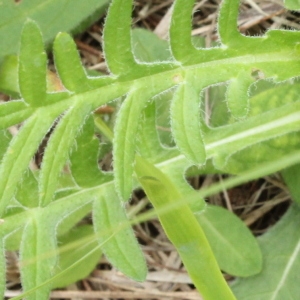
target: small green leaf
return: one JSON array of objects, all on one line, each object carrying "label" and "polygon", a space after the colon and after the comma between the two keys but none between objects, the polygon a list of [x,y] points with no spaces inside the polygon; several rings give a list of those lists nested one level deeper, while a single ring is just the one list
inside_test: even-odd
[{"label": "small green leaf", "polygon": [[37,210],[32,213],[29,221],[24,230],[20,250],[20,266],[22,282],[22,285],[25,292],[32,289],[36,289],[26,298],[29,300],[39,300],[48,298],[50,291],[50,285],[38,286],[50,279],[53,273],[53,269],[57,261],[56,250],[55,228],[57,216],[49,216],[48,214],[44,214],[42,210]]},{"label": "small green leaf", "polygon": [[81,131],[77,137],[74,147],[75,149],[72,150],[70,156],[70,166],[72,174],[77,184],[81,187],[90,187],[98,185],[110,179],[109,175],[104,173],[99,169],[98,162],[99,142],[98,138],[94,134],[94,123],[93,116],[90,116],[85,122]]},{"label": "small green leaf", "polygon": [[49,129],[52,124],[52,114],[43,115],[33,114],[24,124],[17,135],[12,140],[2,161],[0,168],[0,185],[0,217],[4,213],[9,202],[12,198],[15,192],[18,182],[22,177],[24,172],[28,167],[29,163],[37,148],[40,142]]},{"label": "small green leaf", "polygon": [[136,143],[137,151],[141,156],[150,161],[154,163],[161,161],[165,158],[170,156],[172,150],[163,147],[159,141],[158,134],[156,128],[156,101],[152,101],[151,103],[148,103],[147,107],[143,110],[141,119],[140,123],[140,127]]},{"label": "small green leaf", "polygon": [[238,300],[272,300],[295,299],[299,298],[299,281],[300,255],[300,233],[299,229],[300,223],[300,210],[298,205],[294,204],[279,222],[266,233],[258,239],[263,255],[264,268],[260,274],[250,277],[238,280],[231,286]]},{"label": "small green leaf", "polygon": [[195,0],[178,0],[174,2],[170,30],[170,44],[172,53],[175,59],[180,62],[184,64],[189,60],[190,56],[198,56],[197,49],[193,46],[191,36],[191,17],[192,11],[194,4]]},{"label": "small green leaf", "polygon": [[36,107],[41,106],[45,103],[47,85],[46,81],[47,63],[47,57],[44,51],[44,46],[42,37],[41,32],[36,23],[32,21],[27,21],[24,26],[21,38],[21,43],[19,59],[19,85],[21,94],[25,101],[31,106]]},{"label": "small green leaf", "polygon": [[201,165],[205,163],[206,159],[206,155],[204,143],[201,130],[200,111],[200,96],[192,85],[188,82],[180,85],[175,93],[171,108],[172,132],[176,143],[180,151],[194,164]]},{"label": "small green leaf", "polygon": [[104,33],[104,44],[103,44],[106,62],[110,71],[115,75],[124,75],[133,71],[133,70],[137,65],[132,52],[131,37],[131,24],[132,0],[116,0],[111,3],[109,8],[106,20],[103,35]]},{"label": "small green leaf", "polygon": [[195,216],[203,229],[208,240],[212,248],[214,254],[221,269],[227,273],[236,276],[246,277],[256,274],[262,270],[262,258],[260,249],[255,238],[245,224],[236,216],[227,210],[220,207],[210,205],[201,213]]},{"label": "small green leaf", "polygon": [[246,116],[249,111],[249,93],[248,91],[250,87],[254,80],[248,70],[241,70],[238,74],[236,78],[231,79],[228,86],[226,96],[229,110],[233,116],[238,119],[246,117]]},{"label": "small green leaf", "polygon": [[132,31],[132,42],[133,50],[135,57],[139,61],[144,62],[148,62],[167,61],[172,60],[172,56],[169,47],[168,42],[159,38],[158,36],[151,31],[140,28],[134,28]]},{"label": "small green leaf", "polygon": [[[221,5],[218,22],[218,30],[219,36],[223,45],[230,46],[234,47],[238,45],[241,46],[241,42],[247,37],[242,36],[237,27],[237,23],[238,17],[240,0],[224,0]],[[249,42],[249,37],[248,40]]]},{"label": "small green leaf", "polygon": [[19,183],[19,186],[15,196],[18,201],[19,202],[20,202],[22,206],[26,207],[31,208],[37,207],[39,202],[38,199],[38,183],[31,170],[27,170],[24,176],[23,177],[22,182]]},{"label": "small green leaf", "polygon": [[114,266],[127,276],[138,281],[144,281],[147,273],[147,268],[143,254],[134,235],[133,231],[123,209],[122,204],[119,200],[117,195],[112,187],[107,187],[104,193],[98,195],[96,200],[94,200],[93,215],[94,227],[98,237],[98,241],[106,257],[112,264]]},{"label": "small green leaf", "polygon": [[55,57],[55,64],[60,77],[64,85],[69,91],[78,93],[89,89],[87,76],[85,71],[80,60],[80,57],[75,44],[72,38],[66,33],[59,33],[56,38],[54,42],[53,48]]},{"label": "small green leaf", "polygon": [[120,109],[118,117],[116,121],[115,127],[113,155],[114,159],[114,172],[116,188],[120,196],[124,201],[128,200],[131,194],[133,185],[132,181],[133,165],[135,154],[135,144],[136,135],[139,123],[139,117],[143,108],[144,108],[146,100],[144,94],[142,98],[139,91],[133,91],[132,93],[128,94]]},{"label": "small green leaf", "polygon": [[77,104],[77,106],[72,107],[63,117],[50,139],[44,155],[42,167],[40,174],[39,188],[40,194],[40,205],[45,206],[50,203],[53,199],[54,194],[57,187],[58,177],[67,159],[69,150],[74,142],[74,139],[78,133],[87,116],[90,111],[90,106]]},{"label": "small green leaf", "polygon": [[[58,239],[58,244],[59,246],[58,251],[63,250],[59,255],[59,261],[56,267],[54,272],[54,276],[58,274],[71,266],[78,260],[98,246],[97,239],[91,225],[84,225],[75,228],[65,235]],[[97,263],[100,259],[102,253],[100,249],[99,249],[88,256],[78,264],[71,268],[61,276],[57,277],[52,284],[52,288],[60,288],[65,287],[75,282],[87,277],[92,271]],[[79,241],[82,239],[84,240],[87,238],[91,238],[90,242],[83,244]]]},{"label": "small green leaf", "polygon": [[[117,192],[124,201],[128,200],[131,194],[133,185],[132,184],[133,164],[135,155],[137,134],[139,126],[141,113],[149,100],[158,93],[172,86],[172,78],[167,78],[159,82],[152,83],[146,80],[138,87],[130,91],[122,105],[117,119],[115,125],[114,132],[114,147],[113,151],[115,184]],[[148,85],[148,89],[145,90],[145,85]]]}]

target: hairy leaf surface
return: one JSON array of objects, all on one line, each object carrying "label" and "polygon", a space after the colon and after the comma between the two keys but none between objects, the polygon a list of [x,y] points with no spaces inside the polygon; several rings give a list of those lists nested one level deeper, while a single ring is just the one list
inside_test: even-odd
[{"label": "hairy leaf surface", "polygon": [[[37,287],[28,299],[46,299],[51,287],[43,284],[49,280],[58,258],[56,240],[58,234],[66,233],[85,215],[92,210],[98,242],[108,259],[127,276],[142,281],[146,275],[146,265],[127,218],[123,200],[128,200],[134,188],[142,185],[151,200],[168,235],[178,250],[197,287],[203,295],[212,295],[212,299],[233,299],[232,294],[224,282],[200,226],[193,213],[204,210],[205,202],[185,181],[185,172],[193,165],[201,166],[194,173],[205,172],[206,168],[237,174],[246,169],[256,160],[254,153],[258,148],[262,159],[271,147],[269,158],[275,165],[268,165],[266,170],[256,171],[241,178],[251,178],[284,168],[283,152],[291,153],[291,159],[298,162],[299,157],[292,152],[299,148],[300,110],[297,83],[280,87],[281,95],[275,86],[248,99],[254,86],[260,83],[254,78],[258,72],[267,80],[277,83],[298,77],[300,73],[299,31],[271,30],[261,37],[245,37],[237,31],[238,1],[224,0],[221,7],[218,28],[221,45],[212,49],[196,48],[191,38],[191,17],[194,1],[175,0],[170,30],[170,51],[161,59],[150,53],[144,57],[138,53],[131,30],[132,1],[113,0],[109,9],[104,31],[104,52],[110,74],[91,78],[82,66],[74,43],[67,33],[59,33],[54,42],[55,64],[62,86],[54,92],[47,89],[47,73],[42,34],[34,21],[27,21],[21,37],[18,79],[21,99],[0,103],[0,128],[5,129],[15,125],[18,132],[11,140],[2,132],[0,149],[3,154],[0,169],[0,216],[5,220],[1,227],[1,243],[11,235],[11,244],[15,246],[18,241],[18,235],[22,234],[21,249],[23,287],[26,291]],[[117,99],[116,120],[113,134],[105,123],[106,136],[113,137],[113,171],[105,174],[98,166],[99,138],[94,136],[93,112],[98,108]],[[213,122],[214,128],[203,118],[203,93],[206,88],[219,84],[228,85],[226,103],[220,111],[227,115],[220,124]],[[165,103],[172,93],[170,120],[173,150],[162,145],[158,138],[158,113],[167,114],[169,105]],[[47,143],[37,181],[27,171],[28,165],[46,136]],[[244,276],[258,272],[260,264],[259,254],[256,248],[251,258],[254,262],[253,267],[231,272]],[[32,193],[32,203],[27,194],[19,195],[27,185]],[[214,286],[223,286],[223,290],[209,288],[212,281]],[[29,3],[24,0],[18,4],[20,9]],[[139,183],[133,179],[134,168],[138,176]],[[210,278],[203,272],[203,268],[212,274]],[[47,0],[45,7],[56,2]],[[165,129],[169,130],[169,123],[164,121]],[[140,156],[134,166],[137,152]],[[44,39],[48,42],[49,36],[44,34]],[[184,195],[188,203],[182,202]],[[204,257],[199,263],[199,256]]]}]

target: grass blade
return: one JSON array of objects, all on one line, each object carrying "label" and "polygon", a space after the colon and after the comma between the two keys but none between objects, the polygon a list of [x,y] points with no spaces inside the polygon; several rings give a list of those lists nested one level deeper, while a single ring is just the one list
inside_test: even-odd
[{"label": "grass blade", "polygon": [[[139,180],[149,199],[155,208],[161,223],[168,237],[176,248],[188,272],[197,288],[205,300],[218,299],[231,300],[235,299],[231,291],[223,277],[206,238],[201,228],[194,215],[187,204],[183,201],[183,197],[172,183],[167,176],[143,159],[137,156],[135,170]],[[177,201],[180,205],[165,213],[160,213],[160,210],[167,206],[176,204]]]}]

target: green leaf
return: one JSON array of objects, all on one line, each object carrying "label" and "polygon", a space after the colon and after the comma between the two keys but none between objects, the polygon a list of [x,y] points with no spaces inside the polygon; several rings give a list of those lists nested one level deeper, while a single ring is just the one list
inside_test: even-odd
[{"label": "green leaf", "polygon": [[11,101],[0,104],[0,129],[4,129],[17,124],[21,122],[30,117],[30,116],[34,111],[35,110],[31,108],[22,101],[17,100],[15,101]]},{"label": "green leaf", "polygon": [[204,164],[206,160],[206,156],[200,121],[200,106],[199,104],[200,96],[196,89],[188,82],[187,83],[181,84],[176,91],[171,107],[172,132],[176,143],[180,151],[194,164],[200,165]]},{"label": "green leaf", "polygon": [[15,1],[5,0],[1,2],[0,19],[0,38],[1,42],[0,51],[0,57],[10,54],[15,54],[18,49],[18,44],[24,22],[29,18],[37,22],[41,29],[46,43],[49,43],[59,31],[77,32],[87,27],[95,21],[105,10],[109,2],[108,0],[92,0],[85,2],[78,0],[69,1],[65,0],[52,0],[41,2],[40,0],[22,1]]},{"label": "green leaf", "polygon": [[39,199],[38,194],[38,183],[31,170],[27,170],[24,176],[23,177],[22,182],[20,182],[18,189],[15,196],[17,200],[21,205],[25,207],[32,208],[37,207],[39,202],[38,199]]},{"label": "green leaf", "polygon": [[227,89],[227,101],[229,110],[234,117],[238,119],[246,117],[246,116],[249,111],[249,93],[248,91],[250,87],[254,80],[250,74],[249,70],[242,70],[238,73],[237,77],[230,80],[229,85]]},{"label": "green leaf", "polygon": [[299,230],[300,222],[300,211],[299,206],[294,204],[284,216],[281,220],[259,239],[259,243],[263,254],[264,268],[260,274],[247,278],[238,280],[231,286],[238,300],[268,300],[297,299],[299,295],[299,287],[298,283],[300,262],[300,234]]},{"label": "green leaf", "polygon": [[287,9],[292,10],[300,10],[300,4],[299,0],[285,0],[284,3],[284,5]]},{"label": "green leaf", "polygon": [[[72,264],[77,261],[81,259],[84,255],[88,253],[98,246],[97,239],[91,225],[82,225],[72,230],[68,233],[58,239],[58,243],[59,260],[58,264],[55,269],[54,276],[59,273],[70,267],[70,269],[61,276],[57,277],[52,284],[52,288],[60,288],[65,287],[75,282],[87,277],[92,271],[97,263],[100,259],[102,253],[100,249],[94,252],[72,268]],[[82,244],[81,240],[85,241],[86,238],[90,238],[90,242]]]},{"label": "green leaf", "polygon": [[5,250],[8,251],[18,251],[20,248],[20,244],[23,232],[22,228],[18,228],[18,229],[14,231],[14,232],[10,234],[6,237],[5,238]]},{"label": "green leaf", "polygon": [[190,65],[201,63],[208,61],[213,61],[218,56],[214,56],[218,54],[218,48],[212,48],[207,51],[204,44],[198,39],[191,37],[191,31],[192,27],[191,16],[193,7],[195,1],[191,0],[175,0],[173,7],[173,11],[171,20],[170,31],[169,29],[171,51],[175,59],[183,65],[187,66]]},{"label": "green leaf", "polygon": [[49,285],[39,287],[39,285],[50,279],[57,260],[56,255],[56,249],[55,228],[57,216],[53,216],[45,215],[40,209],[31,214],[31,218],[25,228],[23,234],[20,250],[20,265],[22,281],[22,285],[25,292],[34,288],[37,289],[26,298],[30,300],[34,300],[47,299],[49,295],[50,289]]},{"label": "green leaf", "polygon": [[52,123],[51,113],[46,116],[41,116],[37,114],[33,114],[25,123],[22,127],[17,136],[13,138],[0,166],[0,178],[4,178],[0,182],[0,215],[3,215],[9,202],[14,195],[16,187],[24,172],[28,167],[30,161],[41,140],[49,129]]},{"label": "green leaf", "polygon": [[80,60],[80,57],[75,44],[72,38],[66,33],[59,33],[56,37],[53,48],[55,55],[55,62],[60,78],[67,89],[72,92],[81,92],[86,90],[89,88],[87,76],[85,71]]},{"label": "green leaf", "polygon": [[106,257],[112,264],[114,266],[127,276],[138,281],[144,281],[147,274],[147,268],[144,257],[135,237],[132,229],[123,209],[122,204],[119,200],[118,197],[113,188],[108,186],[104,193],[99,194],[94,202],[93,213],[93,218],[95,231],[98,237],[98,241]]},{"label": "green leaf", "polygon": [[135,169],[138,179],[155,209],[166,234],[176,248],[191,278],[204,299],[235,299],[225,281],[220,271],[211,249],[203,231],[192,212],[181,194],[165,174],[142,158],[137,155]]},{"label": "green leaf", "polygon": [[45,206],[52,201],[55,190],[57,187],[58,177],[67,159],[68,151],[72,145],[76,136],[90,111],[89,105],[78,105],[71,108],[65,115],[50,138],[47,148],[44,155],[42,168],[40,174],[40,205]]},{"label": "green leaf", "polygon": [[[171,87],[173,83],[174,78],[167,78],[161,81],[150,83],[146,80],[139,86],[135,89],[131,90],[128,94],[120,109],[118,117],[115,124],[114,132],[114,147],[113,151],[114,163],[114,171],[116,190],[120,197],[125,201],[130,197],[133,185],[132,184],[133,165],[135,154],[135,147],[138,128],[140,120],[139,118],[147,102],[155,95]],[[145,85],[149,86],[148,90],[143,89]]]},{"label": "green leaf", "polygon": [[173,6],[173,10],[170,29],[170,44],[172,53],[175,59],[181,63],[185,64],[191,56],[195,56],[195,52],[199,55],[196,50],[192,43],[191,34],[191,15],[194,4],[194,0],[176,0]]},{"label": "green leaf", "polygon": [[[220,39],[223,45],[234,47],[235,46],[242,46],[241,42],[247,37],[241,35],[237,27],[237,23],[239,8],[240,0],[226,0],[222,2],[219,15],[218,24],[218,31]],[[247,42],[250,41],[248,37]]]},{"label": "green leaf", "polygon": [[214,254],[221,269],[227,273],[235,276],[246,277],[259,273],[262,268],[262,258],[260,249],[255,238],[245,224],[236,216],[227,210],[220,207],[208,205],[202,213],[196,214],[196,217],[202,228],[212,248]]},{"label": "green leaf", "polygon": [[288,188],[292,198],[295,202],[300,203],[300,184],[299,186],[300,178],[300,165],[298,164],[297,164],[290,167],[283,170],[282,170],[281,174]]},{"label": "green leaf", "polygon": [[114,75],[121,78],[136,78],[157,73],[164,69],[167,70],[172,68],[173,64],[168,62],[162,63],[145,64],[138,63],[135,59],[132,48],[131,31],[131,19],[132,1],[124,0],[114,0],[111,4],[108,12],[103,33],[104,37],[103,45],[105,58],[109,71]]},{"label": "green leaf", "polygon": [[93,116],[90,116],[86,121],[81,131],[77,137],[74,147],[75,149],[71,151],[70,158],[70,165],[72,174],[77,184],[81,187],[90,187],[98,185],[104,182],[109,180],[111,176],[107,174],[105,174],[99,169],[98,162],[99,142],[98,138],[94,134],[94,123]]},{"label": "green leaf", "polygon": [[132,1],[128,0],[116,0],[111,3],[109,8],[106,20],[103,35],[104,33],[104,41],[103,48],[104,46],[105,59],[109,69],[114,75],[123,75],[127,74],[132,71],[137,65],[132,52],[131,39],[131,21]]},{"label": "green leaf", "polygon": [[6,94],[10,95],[14,97],[18,97],[19,96],[18,75],[18,57],[15,55],[9,55],[11,56],[6,56],[0,63],[0,91]]},{"label": "green leaf", "polygon": [[[228,125],[231,118],[230,114],[228,114],[228,104],[225,100],[226,91],[227,87],[224,83],[219,85],[209,87],[208,91],[209,99],[209,104],[211,108],[211,113],[209,121],[209,125],[213,128],[221,126]],[[202,107],[201,107],[204,112],[205,109],[205,104],[206,103],[202,102]],[[205,118],[204,114],[202,118]]]},{"label": "green leaf", "polygon": [[152,63],[150,62],[164,61],[168,61],[173,59],[169,48],[168,41],[160,39],[157,35],[150,31],[140,28],[134,28],[132,31],[132,40],[133,52],[135,57],[138,61]]},{"label": "green leaf", "polygon": [[157,131],[159,138],[160,141],[163,146],[169,149],[173,148],[173,150],[178,150],[174,147],[175,143],[173,137],[171,133],[170,122],[170,110],[171,102],[174,97],[174,91],[176,90],[171,89],[162,94],[158,95],[159,96],[155,99],[156,105],[156,118]]},{"label": "green leaf", "polygon": [[137,139],[137,152],[143,157],[149,161],[155,163],[157,163],[171,156],[174,149],[169,149],[162,146],[160,142],[156,128],[156,103],[159,101],[153,101],[150,103],[148,103],[147,107],[143,110],[142,115],[140,122],[140,126]]},{"label": "green leaf", "polygon": [[38,107],[43,105],[46,99],[46,71],[47,57],[44,51],[44,46],[42,38],[41,32],[36,23],[32,21],[27,21],[24,26],[21,38],[21,43],[19,59],[19,81],[20,91],[23,98],[25,102],[34,107]]}]

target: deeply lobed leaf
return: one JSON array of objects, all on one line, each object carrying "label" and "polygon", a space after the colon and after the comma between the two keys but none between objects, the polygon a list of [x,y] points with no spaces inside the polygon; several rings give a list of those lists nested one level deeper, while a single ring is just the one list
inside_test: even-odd
[{"label": "deeply lobed leaf", "polygon": [[[300,75],[298,46],[299,32],[269,31],[265,37],[253,38],[244,37],[237,30],[238,1],[226,0],[222,6],[219,21],[219,31],[222,47],[210,49],[195,49],[190,37],[192,1],[175,0],[170,34],[173,57],[172,62],[143,63],[135,59],[132,49],[130,25],[131,21],[131,1],[114,0],[109,10],[104,35],[105,42],[104,47],[106,60],[112,75],[89,79],[82,67],[74,44],[68,35],[59,33],[54,46],[56,67],[67,91],[55,93],[46,93],[46,57],[43,51],[41,34],[35,23],[29,22],[24,29],[21,45],[20,64],[20,88],[23,100],[0,104],[0,122],[3,129],[25,120],[18,134],[11,142],[1,164],[0,175],[0,212],[4,215],[14,196],[19,182],[22,178],[30,160],[45,135],[57,122],[46,149],[39,179],[40,204],[43,208],[32,209],[6,218],[8,224],[3,226],[2,238],[6,237],[10,232],[27,224],[23,237],[21,253],[24,258],[35,259],[47,251],[55,252],[55,228],[59,222],[81,208],[89,209],[89,202],[94,201],[93,213],[96,231],[104,251],[113,264],[133,279],[144,280],[146,272],[146,266],[135,239],[129,228],[118,228],[119,222],[129,225],[111,180],[107,175],[104,180],[96,162],[97,143],[78,138],[80,153],[85,142],[95,148],[89,153],[95,157],[93,173],[96,179],[88,182],[78,175],[80,164],[74,166],[74,176],[79,186],[60,200],[53,201],[60,173],[68,159],[70,150],[75,140],[88,116],[99,106],[127,94],[118,115],[115,128],[114,147],[114,171],[116,192],[124,201],[129,198],[134,186],[132,179],[135,154],[138,148],[142,155],[146,153],[166,174],[162,173],[154,167],[141,163],[136,166],[138,174],[147,175],[140,181],[159,210],[184,196],[193,194],[182,175],[193,164],[203,165],[207,159],[212,159],[216,167],[224,170],[231,156],[246,148],[299,130],[299,101],[282,104],[258,115],[252,115],[250,106],[249,117],[214,129],[205,126],[200,111],[200,92],[209,86],[230,81],[228,92],[228,105],[233,115],[239,119],[248,111],[248,91],[252,81],[251,70],[258,70],[277,81],[288,79]],[[201,200],[189,206],[185,204],[184,211],[175,210],[166,216],[160,215],[162,222],[198,285],[206,293],[207,287],[197,281],[199,267],[195,262],[201,250],[201,243],[185,246],[203,235],[192,213],[203,209],[205,203]],[[172,105],[171,117],[173,136],[182,155],[175,149],[167,150],[156,143],[155,151],[148,151],[144,145],[137,146],[136,136],[144,140],[148,137],[143,131],[155,125],[153,112],[149,120],[153,123],[140,122],[139,116],[143,114],[149,100],[174,87],[178,87]],[[43,276],[44,268],[53,269],[57,254],[45,259],[46,264],[39,267],[36,260],[32,268],[22,268],[23,277],[29,280],[23,284],[27,290],[48,280],[50,276]],[[44,299],[49,291],[47,286],[33,293],[32,299]],[[189,239],[178,242],[178,232],[185,233],[181,227],[183,223],[189,230]],[[178,215],[182,221],[175,230],[170,224]],[[81,214],[69,219],[65,228],[70,228]],[[27,249],[25,243],[29,238],[32,242],[32,249]],[[50,235],[49,241],[41,244],[44,234]],[[147,179],[154,175],[159,178],[158,182]],[[137,267],[131,262],[138,258]],[[54,222],[50,216],[59,216]],[[29,59],[32,52],[36,60]],[[174,193],[167,196],[166,189]],[[227,289],[228,300],[232,296]],[[151,139],[156,140],[154,135],[152,131]],[[245,104],[240,105],[241,98]]]}]

